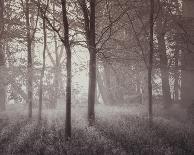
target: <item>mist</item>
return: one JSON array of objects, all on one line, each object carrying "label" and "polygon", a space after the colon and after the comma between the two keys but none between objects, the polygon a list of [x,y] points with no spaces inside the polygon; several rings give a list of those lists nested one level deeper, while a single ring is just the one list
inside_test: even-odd
[{"label": "mist", "polygon": [[0,0],[0,154],[5,155],[67,155],[172,155],[194,155],[194,43],[194,2],[189,0],[182,1],[178,0],[151,0],[147,1],[137,0],[63,0],[56,1],[51,0]]}]

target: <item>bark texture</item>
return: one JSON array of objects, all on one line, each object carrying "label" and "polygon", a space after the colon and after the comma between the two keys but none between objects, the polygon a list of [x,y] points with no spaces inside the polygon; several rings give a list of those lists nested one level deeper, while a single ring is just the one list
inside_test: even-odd
[{"label": "bark texture", "polygon": [[6,107],[6,94],[5,77],[4,73],[5,65],[5,56],[3,44],[4,27],[4,0],[0,0],[0,111],[5,111]]},{"label": "bark texture", "polygon": [[40,82],[39,99],[39,114],[38,112],[39,116],[38,114],[39,117],[38,117],[40,121],[42,118],[42,105],[43,99],[42,101],[43,95],[43,81],[45,69],[45,59],[46,47],[47,41],[46,37],[47,39],[46,32],[46,25],[45,21],[46,22],[44,17],[42,18],[43,20],[43,30],[44,40],[43,55],[43,64],[41,72]]},{"label": "bark texture", "polygon": [[88,119],[89,125],[93,125],[95,120],[95,110],[94,112],[95,100],[96,82],[96,53],[97,53],[96,49],[96,45],[95,26],[95,14],[96,4],[96,0],[90,0],[89,3],[89,10],[88,8],[85,0],[79,0],[79,3],[81,7],[83,13],[84,19],[85,36],[86,36],[87,45],[89,52],[90,56],[89,65],[89,79],[88,98]]},{"label": "bark texture", "polygon": [[32,49],[31,51],[32,41],[31,37],[30,24],[30,16],[29,5],[30,7],[29,2],[29,0],[26,0],[26,6],[25,11],[26,21],[27,37],[27,53],[28,57],[27,68],[27,91],[28,97],[27,101],[28,107],[28,117],[31,118],[32,116],[32,102],[33,98],[32,89],[32,57],[31,53]]},{"label": "bark texture", "polygon": [[152,74],[153,60],[154,44],[153,45],[154,40],[153,36],[154,32],[153,33],[154,25],[154,0],[150,0],[150,47],[149,58],[148,73],[148,103],[149,101],[148,110],[148,114],[150,127],[152,124],[153,117],[152,106]]},{"label": "bark texture", "polygon": [[71,51],[69,39],[69,25],[67,15],[67,5],[66,0],[61,0],[62,8],[63,21],[64,31],[64,39],[63,43],[65,47],[67,59],[66,62],[67,77],[66,86],[66,113],[65,130],[65,134],[67,141],[71,136],[71,83],[72,79],[71,70]]}]

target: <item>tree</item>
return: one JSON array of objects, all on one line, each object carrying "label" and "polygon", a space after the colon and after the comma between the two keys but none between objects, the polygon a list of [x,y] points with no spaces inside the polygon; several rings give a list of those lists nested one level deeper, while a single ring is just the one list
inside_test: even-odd
[{"label": "tree", "polygon": [[61,0],[62,10],[63,20],[64,34],[64,38],[63,43],[65,47],[66,53],[66,68],[67,72],[66,87],[66,114],[65,131],[66,139],[70,138],[71,136],[71,83],[72,79],[71,70],[71,50],[69,38],[69,25],[67,15],[67,4],[66,0]]},{"label": "tree", "polygon": [[[87,45],[89,52],[90,57],[89,60],[89,80],[88,99],[88,117],[89,125],[93,125],[95,120],[95,110],[94,112],[95,100],[96,82],[96,53],[97,55],[96,46],[95,21],[95,16],[96,0],[90,0],[88,5],[86,4],[88,3],[84,0],[79,0],[79,3],[81,7],[82,13],[83,11],[85,30],[85,34]],[[89,4],[89,7],[86,7],[88,6]]]},{"label": "tree", "polygon": [[154,44],[154,37],[153,39],[154,35],[154,0],[150,0],[150,20],[149,18],[150,26],[150,45],[149,58],[148,73],[148,93],[149,109],[148,108],[149,116],[149,122],[151,126],[152,124],[153,115],[152,108],[152,74],[153,60]]},{"label": "tree", "polygon": [[179,76],[180,76],[179,73],[179,49],[175,50],[175,67],[174,80],[175,80],[174,83],[174,98],[175,102],[178,102],[179,100],[179,86],[180,88],[179,79],[180,79]]},{"label": "tree", "polygon": [[[54,78],[54,88],[55,86],[54,93],[55,93],[53,101],[53,107],[56,107],[57,100],[59,93],[59,75],[61,71],[60,70],[60,66],[61,54],[62,54],[64,50],[64,46],[62,44],[60,52],[58,55],[57,39],[56,33],[54,30],[53,34],[54,32],[54,36],[55,50],[55,60],[56,60],[54,65],[55,69]],[[53,19],[57,18],[55,16],[55,3],[53,3]],[[53,20],[53,26],[55,26],[55,20]]]},{"label": "tree", "polygon": [[[66,82],[66,112],[65,129],[65,136],[67,141],[71,136],[71,88],[72,78],[71,56],[72,58],[71,49],[70,39],[69,36],[70,36],[69,29],[69,24],[67,14],[67,1],[65,0],[61,0],[60,3],[62,7],[62,17],[63,25],[62,23],[63,29],[63,36],[61,36],[60,31],[59,33],[60,29],[58,29],[52,24],[50,20],[44,12],[43,7],[40,6],[40,11],[42,15],[42,17],[46,20],[47,24],[51,27],[51,29],[57,33],[59,37],[65,48],[66,54],[66,75],[67,73]],[[34,3],[36,3],[39,7],[39,2],[38,4],[35,0]],[[48,0],[47,3],[48,5]]]},{"label": "tree", "polygon": [[181,67],[181,79],[182,77],[181,86],[181,96],[182,102],[183,102],[185,107],[188,108],[193,104],[194,97],[193,95],[194,89],[193,85],[194,81],[194,70],[193,72],[194,64],[194,60],[193,62],[194,56],[194,49],[193,51],[194,40],[193,36],[194,32],[193,30],[194,22],[193,8],[194,2],[192,1],[187,0],[183,1],[183,15],[181,26],[182,24],[183,37],[184,41],[183,42],[182,56]]},{"label": "tree", "polygon": [[42,40],[44,40],[43,47],[44,45],[43,50],[43,64],[41,72],[40,82],[39,99],[39,114],[38,112],[39,116],[39,121],[40,121],[42,117],[41,118],[42,112],[42,104],[43,88],[43,81],[45,69],[45,62],[46,46],[47,42],[46,27],[46,21],[44,17],[44,16],[46,13],[47,8],[46,8],[42,18],[43,20],[43,35],[44,39]]},{"label": "tree", "polygon": [[3,40],[4,28],[5,24],[4,19],[4,0],[0,0],[0,24],[1,22],[0,27],[0,75],[1,73],[0,81],[1,79],[0,86],[0,111],[4,111],[6,108],[6,97],[5,80],[4,74],[5,62],[5,56],[4,49]]},{"label": "tree", "polygon": [[[162,89],[163,97],[164,107],[167,108],[172,104],[170,88],[169,81],[169,77],[168,60],[166,50],[166,44],[165,37],[166,31],[165,33],[166,25],[166,19],[161,19],[166,17],[160,17],[157,22],[157,33],[158,47],[159,54],[160,60],[160,67],[161,75],[162,85]],[[161,14],[161,16],[165,16],[163,15]]]},{"label": "tree", "polygon": [[25,13],[26,21],[26,27],[27,33],[26,31],[27,43],[27,49],[28,57],[27,72],[28,72],[27,77],[28,78],[27,81],[27,89],[28,97],[27,101],[28,105],[28,117],[31,118],[32,116],[32,102],[33,98],[32,89],[32,60],[31,49],[32,43],[30,23],[30,6],[29,2],[31,1],[27,0],[26,1]]}]

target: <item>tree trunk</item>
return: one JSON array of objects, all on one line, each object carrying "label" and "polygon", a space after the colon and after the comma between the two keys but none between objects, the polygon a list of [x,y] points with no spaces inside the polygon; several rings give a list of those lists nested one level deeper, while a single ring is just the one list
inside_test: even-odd
[{"label": "tree trunk", "polygon": [[140,88],[141,88],[140,77],[139,73],[137,71],[136,74],[136,93],[139,94],[141,93]]},{"label": "tree trunk", "polygon": [[95,120],[95,110],[94,112],[95,100],[96,82],[96,46],[95,27],[95,14],[96,0],[90,0],[89,3],[89,9],[87,3],[85,0],[80,0],[79,3],[83,12],[85,28],[85,34],[88,48],[90,56],[89,65],[89,79],[88,98],[88,119],[89,125],[93,125]]},{"label": "tree trunk", "polygon": [[66,84],[67,82],[66,91],[66,125],[65,130],[66,138],[70,138],[71,136],[71,53],[69,52],[68,51],[67,56],[66,68],[67,70],[67,80]]},{"label": "tree trunk", "polygon": [[2,40],[0,40],[0,111],[5,111],[6,109],[6,93],[5,78],[5,57],[3,47]]},{"label": "tree trunk", "polygon": [[93,125],[95,120],[95,110],[94,112],[95,99],[96,83],[96,54],[92,52],[90,54],[89,69],[89,82],[88,97],[88,117],[89,125]]},{"label": "tree trunk", "polygon": [[38,116],[39,122],[42,118],[42,105],[43,91],[43,81],[45,69],[45,60],[46,46],[47,43],[46,36],[47,38],[46,33],[46,25],[45,21],[46,23],[44,16],[43,18],[43,30],[44,40],[43,55],[43,64],[41,72],[40,83],[39,98],[39,111]]},{"label": "tree trunk", "polygon": [[142,96],[141,87],[141,82],[140,73],[137,69],[136,76],[136,83],[137,89],[136,87],[136,92],[139,97],[139,102],[141,105],[143,101],[142,100],[143,94]]},{"label": "tree trunk", "polygon": [[5,79],[4,75],[5,61],[5,55],[3,45],[3,41],[4,25],[4,0],[0,0],[0,24],[1,22],[0,27],[0,111],[5,111],[6,107],[6,94]]},{"label": "tree trunk", "polygon": [[[193,29],[194,25],[194,18],[183,18],[182,20],[182,24],[183,26],[185,31],[188,32],[186,37],[184,38],[183,47],[181,58],[181,99],[184,107],[189,109],[194,103],[194,69],[194,47],[192,43],[194,42],[193,34],[194,35]],[[194,116],[194,112],[193,110],[193,114]]]},{"label": "tree trunk", "polygon": [[194,99],[194,86],[193,88],[194,80],[194,70],[193,72],[194,64],[194,53],[189,53],[186,51],[183,52],[183,57],[184,59],[182,63],[182,80],[181,97],[182,101],[185,107],[189,107],[189,105],[191,105],[193,103]]},{"label": "tree trunk", "polygon": [[111,78],[110,74],[111,74],[110,68],[107,62],[105,62],[103,66],[104,66],[104,80],[106,85],[107,91],[110,91],[111,81],[110,76]]},{"label": "tree trunk", "polygon": [[149,96],[148,98],[149,94],[148,87],[148,70],[144,71],[146,72],[143,72],[142,87],[142,104],[148,105],[149,103],[149,99],[148,101]]},{"label": "tree trunk", "polygon": [[111,84],[111,70],[110,66],[106,61],[103,66],[104,66],[104,79],[105,87],[107,94],[108,100],[107,104],[114,104],[115,102],[115,100],[112,93]]},{"label": "tree trunk", "polygon": [[32,96],[33,98],[32,93],[32,77],[31,72],[32,74],[32,62],[31,49],[31,45],[32,41],[31,40],[30,27],[29,10],[29,0],[26,0],[26,8],[25,12],[26,20],[27,38],[27,49],[28,57],[27,72],[28,72],[27,75],[27,85],[28,101],[27,99],[28,107],[28,117],[31,118],[32,116]]},{"label": "tree trunk", "polygon": [[97,81],[99,88],[100,93],[102,97],[104,104],[109,104],[109,105],[113,103],[112,92],[110,91],[112,91],[110,87],[111,83],[110,78],[110,69],[107,64],[103,64],[104,70],[102,74],[101,76],[101,74],[98,70],[99,69],[96,69],[97,71]]},{"label": "tree trunk", "polygon": [[178,102],[179,98],[179,66],[178,62],[179,60],[179,52],[177,49],[175,52],[175,69],[174,80],[175,78],[174,85],[174,98],[175,102]]},{"label": "tree trunk", "polygon": [[148,73],[148,99],[149,105],[148,109],[149,125],[152,126],[153,117],[152,106],[152,72],[153,60],[154,44],[154,37],[153,39],[154,33],[153,31],[154,27],[154,0],[150,0],[150,47],[149,58]]},{"label": "tree trunk", "polygon": [[169,74],[168,63],[168,59],[166,53],[166,47],[165,40],[164,36],[165,37],[164,33],[159,33],[158,35],[157,33],[158,45],[158,46],[160,54],[160,67],[161,73],[162,87],[163,97],[164,107],[167,108],[172,104],[170,88],[169,81]]},{"label": "tree trunk", "polygon": [[71,51],[69,39],[69,25],[67,17],[66,2],[66,0],[61,0],[62,8],[63,19],[64,33],[64,43],[63,41],[66,51],[67,60],[66,63],[67,76],[66,87],[66,117],[65,128],[65,132],[66,140],[68,140],[71,136],[71,83],[72,79],[71,70]]},{"label": "tree trunk", "polygon": [[57,65],[57,60],[56,62],[55,71],[54,75],[55,73],[54,78],[54,92],[53,101],[52,105],[53,103],[53,108],[55,109],[57,105],[57,101],[59,93],[59,73],[60,71],[58,63]]},{"label": "tree trunk", "polygon": [[[60,59],[58,53],[57,41],[56,32],[54,32],[54,36],[55,48],[55,53],[56,61],[55,68],[54,83],[54,88],[55,86],[54,93],[54,97],[53,101],[52,105],[53,103],[53,108],[56,108],[57,104],[57,102],[59,91],[59,77],[60,67],[59,69],[60,65]],[[53,3],[53,12],[55,11],[55,3]],[[53,26],[55,26],[55,20],[53,20]],[[55,19],[55,17],[54,12],[53,15],[53,19]],[[63,48],[62,46],[61,48]]]},{"label": "tree trunk", "polygon": [[97,80],[99,91],[102,97],[102,99],[104,103],[104,104],[108,104],[109,101],[106,89],[104,85],[103,80],[101,76],[99,71],[98,70],[97,68]]},{"label": "tree trunk", "polygon": [[95,100],[96,82],[96,47],[95,26],[95,6],[96,8],[95,0],[90,0],[90,13],[89,30],[88,34],[89,38],[88,42],[89,44],[89,51],[90,55],[89,66],[89,81],[88,98],[88,117],[89,125],[93,125],[95,120],[95,113],[94,108],[95,104]]},{"label": "tree trunk", "polygon": [[4,9],[5,5],[4,7],[5,3],[4,5],[4,0],[0,0],[0,23],[1,21],[0,28],[0,42],[2,46],[2,42],[1,42],[3,38],[4,28]]}]

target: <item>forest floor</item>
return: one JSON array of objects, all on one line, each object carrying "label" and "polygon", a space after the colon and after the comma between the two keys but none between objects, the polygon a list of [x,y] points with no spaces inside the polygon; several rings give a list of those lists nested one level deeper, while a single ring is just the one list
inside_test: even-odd
[{"label": "forest floor", "polygon": [[31,155],[66,155],[64,154],[73,155],[109,155],[113,154],[118,155],[183,155],[194,155],[194,133],[193,126],[177,121],[164,118],[160,116],[154,117],[154,122],[152,128],[150,129],[146,116],[145,109],[140,106],[117,107],[115,106],[112,107],[103,105],[96,105],[96,121],[94,127],[88,127],[87,121],[87,107],[75,106],[72,110],[72,138],[67,142],[65,141],[64,130],[64,120],[65,122],[64,112],[61,108],[54,110],[44,110],[43,119],[41,123],[38,123],[36,116],[32,120],[28,120],[25,111],[14,110],[4,113],[0,113],[0,155],[24,155],[22,154]]}]

